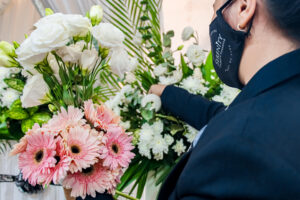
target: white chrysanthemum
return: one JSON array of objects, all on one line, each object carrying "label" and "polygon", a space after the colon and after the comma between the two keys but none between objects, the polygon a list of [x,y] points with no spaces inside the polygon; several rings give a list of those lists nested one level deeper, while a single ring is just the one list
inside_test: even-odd
[{"label": "white chrysanthemum", "polygon": [[194,69],[193,76],[195,78],[201,80],[203,79],[203,76],[201,71],[200,68],[199,69],[198,67]]},{"label": "white chrysanthemum", "polygon": [[162,102],[161,104],[161,100],[160,97],[156,96],[158,95],[153,94],[149,94],[145,96],[144,96],[141,102],[142,107],[144,107],[149,103],[153,104],[152,105],[152,107],[156,112],[160,110]]},{"label": "white chrysanthemum", "polygon": [[186,125],[186,126],[188,130],[188,132],[184,135],[187,139],[188,142],[192,143],[197,135],[199,131],[191,126],[190,125]]},{"label": "white chrysanthemum", "polygon": [[164,139],[166,143],[168,146],[172,144],[173,144],[174,140],[174,139],[171,135],[167,134],[164,136]]},{"label": "white chrysanthemum", "polygon": [[125,130],[128,130],[131,126],[131,125],[130,121],[126,121],[126,122],[121,121],[120,124]]},{"label": "white chrysanthemum", "polygon": [[167,144],[162,136],[163,135],[158,134],[156,135],[155,135],[152,141],[150,146],[152,150],[153,154],[162,153],[163,153],[167,154],[168,152],[168,146]]},{"label": "white chrysanthemum", "polygon": [[146,124],[143,125],[140,132],[140,141],[144,142],[142,143],[147,143],[147,144],[151,143],[152,140],[154,135],[155,135],[153,128],[153,127],[146,123]]},{"label": "white chrysanthemum", "polygon": [[183,142],[183,139],[176,141],[176,143],[172,148],[177,154],[179,156],[186,151],[186,147]]},{"label": "white chrysanthemum", "polygon": [[146,144],[142,142],[139,142],[138,147],[139,153],[143,156],[148,157],[146,158],[151,159],[151,153],[150,149],[149,144]]},{"label": "white chrysanthemum", "polygon": [[164,75],[167,71],[167,68],[160,64],[160,66],[159,64],[156,68],[155,66],[153,73],[154,71],[155,76],[160,76]]},{"label": "white chrysanthemum", "polygon": [[160,120],[159,120],[155,122],[154,123],[152,126],[154,130],[155,134],[161,134],[162,133],[164,129],[164,125],[162,121]]},{"label": "white chrysanthemum", "polygon": [[200,66],[204,61],[206,57],[205,53],[199,45],[192,45],[188,48],[187,52],[187,56],[192,63],[197,66]]},{"label": "white chrysanthemum", "polygon": [[180,86],[185,89],[192,93],[197,94],[199,93],[203,95],[207,93],[208,89],[208,88],[204,86],[204,82],[202,80],[194,78],[194,77],[191,76],[185,79],[181,82]]},{"label": "white chrysanthemum", "polygon": [[9,88],[5,90],[4,90],[2,94],[3,95],[1,99],[2,103],[3,108],[4,107],[8,107],[9,108],[13,102],[19,98],[20,96],[19,92],[16,91],[16,90]]},{"label": "white chrysanthemum", "polygon": [[158,154],[154,154],[154,159],[158,161],[161,160],[163,160],[163,153],[156,153]]},{"label": "white chrysanthemum", "polygon": [[3,92],[7,87],[6,83],[2,81],[0,81],[0,98],[2,96]]},{"label": "white chrysanthemum", "polygon": [[136,79],[135,75],[131,72],[127,72],[125,78],[125,82],[130,84],[135,82],[136,80]]},{"label": "white chrysanthemum", "polygon": [[239,94],[240,90],[239,90],[235,88],[230,87],[226,85],[223,84],[221,85],[222,89],[221,94],[213,97],[214,102],[215,101],[224,103],[226,105],[230,105],[233,100],[235,99],[238,94]]},{"label": "white chrysanthemum", "polygon": [[182,36],[181,37],[183,41],[187,41],[188,40],[192,37],[194,33],[194,29],[192,27],[188,26],[186,27],[185,27],[182,33]]}]

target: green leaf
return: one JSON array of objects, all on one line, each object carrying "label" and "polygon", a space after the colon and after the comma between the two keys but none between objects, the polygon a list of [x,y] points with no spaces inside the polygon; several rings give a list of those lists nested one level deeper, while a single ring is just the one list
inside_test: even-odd
[{"label": "green leaf", "polygon": [[183,55],[181,55],[181,64],[183,75],[183,79],[188,77],[192,75],[193,74],[193,70],[188,66],[184,59]]},{"label": "green leaf", "polygon": [[22,120],[28,118],[29,116],[28,112],[25,110],[20,108],[17,108],[13,109],[7,111],[7,116],[12,119],[18,120]]},{"label": "green leaf", "polygon": [[154,112],[151,110],[145,109],[144,108],[141,112],[142,117],[147,121],[151,121],[149,120],[153,119],[154,115]]},{"label": "green leaf", "polygon": [[38,106],[29,108],[25,109],[27,110],[30,116],[31,116],[38,111],[39,108],[37,107]]},{"label": "green leaf", "polygon": [[21,129],[23,133],[25,133],[34,126],[35,123],[34,120],[30,119],[24,119],[26,120],[22,120],[21,125]]},{"label": "green leaf", "polygon": [[4,82],[11,88],[16,90],[20,92],[22,92],[25,84],[22,80],[15,78],[8,78],[4,79]]},{"label": "green leaf", "polygon": [[219,81],[219,79],[216,73],[215,72],[213,64],[212,52],[210,52],[207,58],[205,65],[203,65],[202,64],[201,69],[203,76],[203,78],[211,84],[212,84]]},{"label": "green leaf", "polygon": [[50,113],[46,112],[42,112],[38,113],[35,113],[32,117],[32,119],[34,123],[38,123],[40,126],[48,122],[51,118],[52,117]]},{"label": "green leaf", "polygon": [[144,190],[145,185],[147,180],[148,172],[144,173],[140,181],[139,181],[137,193],[136,197],[139,199],[141,198]]},{"label": "green leaf", "polygon": [[22,104],[20,99],[18,99],[14,101],[10,107],[10,110],[18,109],[22,109]]}]

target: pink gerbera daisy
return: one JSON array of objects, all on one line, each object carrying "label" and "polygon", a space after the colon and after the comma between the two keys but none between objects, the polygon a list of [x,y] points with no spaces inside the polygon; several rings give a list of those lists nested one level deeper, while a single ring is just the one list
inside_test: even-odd
[{"label": "pink gerbera daisy", "polygon": [[67,111],[62,106],[61,111],[61,112],[56,115],[55,114],[52,118],[44,127],[48,128],[52,130],[56,129],[57,130],[65,130],[71,127],[72,127],[85,124],[85,120],[83,119],[84,113],[78,108],[74,108],[73,106],[69,106]]},{"label": "pink gerbera daisy", "polygon": [[130,151],[134,148],[131,143],[132,139],[132,137],[128,136],[121,127],[117,126],[110,126],[106,134],[103,139],[104,143],[105,144],[101,146],[100,153],[100,158],[104,160],[103,166],[108,166],[112,169],[115,169],[119,167],[119,166],[124,167],[128,167],[129,164],[131,160],[135,155]]},{"label": "pink gerbera daisy", "polygon": [[70,171],[73,173],[79,171],[92,165],[98,161],[100,145],[98,144],[100,143],[96,135],[90,133],[90,129],[78,126],[75,127],[70,129],[67,138],[68,153],[72,160],[70,167]]},{"label": "pink gerbera daisy", "polygon": [[55,166],[56,161],[54,157],[56,153],[55,151],[56,147],[55,139],[53,134],[45,133],[43,134],[37,133],[30,135],[27,138],[28,145],[27,143],[26,151],[21,153],[19,157],[19,166],[25,180],[28,180],[31,185],[35,185],[41,182],[41,173],[46,173],[50,168]]},{"label": "pink gerbera daisy", "polygon": [[54,157],[56,161],[55,166],[51,168],[45,173],[44,172],[42,176],[44,180],[42,180],[43,184],[46,185],[50,184],[53,181],[54,184],[58,184],[60,180],[61,180],[66,177],[67,173],[69,169],[70,161],[71,163],[71,158],[67,156],[67,153],[64,147],[64,145],[62,140],[59,136],[56,140],[56,154]]},{"label": "pink gerbera daisy", "polygon": [[27,137],[30,135],[31,135],[39,130],[40,128],[39,124],[36,123],[32,128],[33,129],[28,130],[28,131],[25,136],[20,139],[19,143],[15,144],[12,151],[10,153],[11,157],[12,156],[16,155],[25,151],[28,143],[27,141]]},{"label": "pink gerbera daisy", "polygon": [[116,116],[113,112],[113,111],[108,108],[104,105],[101,105],[101,106],[93,104],[91,100],[84,102],[84,110],[86,119],[96,128],[101,130],[101,129],[106,131],[107,130],[109,125],[112,124],[118,124],[120,120],[119,116]]},{"label": "pink gerbera daisy", "polygon": [[112,173],[108,168],[104,167],[103,166],[101,160],[94,165],[88,168],[82,170],[82,172],[78,172],[73,174],[69,173],[63,182],[63,187],[67,188],[68,189],[72,189],[71,194],[71,196],[75,197],[79,197],[80,196],[84,199],[87,195],[91,195],[92,197],[96,197],[96,192],[101,193],[103,193],[111,188],[113,183],[115,182],[114,179],[115,178]]}]

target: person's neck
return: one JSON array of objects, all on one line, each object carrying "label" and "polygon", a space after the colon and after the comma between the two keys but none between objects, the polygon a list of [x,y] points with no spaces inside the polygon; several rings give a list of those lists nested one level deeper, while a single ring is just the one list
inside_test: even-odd
[{"label": "person's neck", "polygon": [[[262,38],[258,41],[253,41],[252,42],[250,38],[246,43],[242,59],[240,64],[239,75],[240,80],[245,86],[249,82],[256,73],[268,63],[285,54],[297,49],[297,45],[284,37],[272,35],[271,37],[266,37],[266,36]],[[269,35],[268,33],[264,35]]]}]

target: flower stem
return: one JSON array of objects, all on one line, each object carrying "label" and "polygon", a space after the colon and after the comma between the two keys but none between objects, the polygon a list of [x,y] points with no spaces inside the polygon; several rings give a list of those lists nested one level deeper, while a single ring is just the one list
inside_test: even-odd
[{"label": "flower stem", "polygon": [[139,199],[132,197],[131,196],[116,190],[116,194],[130,200],[139,200]]}]

